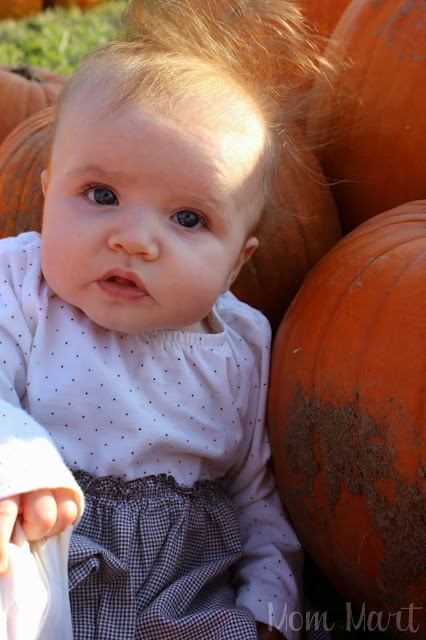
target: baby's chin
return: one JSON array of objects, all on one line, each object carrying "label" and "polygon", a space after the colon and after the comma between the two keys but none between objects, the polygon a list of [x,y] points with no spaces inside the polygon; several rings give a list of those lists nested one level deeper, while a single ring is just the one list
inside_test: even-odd
[{"label": "baby's chin", "polygon": [[[195,314],[175,313],[172,320],[164,314],[155,314],[155,302],[149,297],[138,303],[128,303],[116,302],[105,304],[101,301],[99,304],[95,304],[96,289],[87,291],[82,296],[62,289],[55,292],[51,286],[52,291],[62,300],[70,305],[93,323],[103,330],[112,331],[123,334],[140,334],[153,331],[164,331],[162,330],[198,333],[209,333],[209,326],[205,315],[199,320]],[[180,322],[176,323],[176,316],[181,315]]]},{"label": "baby's chin", "polygon": [[159,326],[151,326],[143,323],[137,322],[115,320],[101,317],[97,314],[92,314],[86,313],[87,317],[96,325],[105,330],[112,331],[123,334],[139,334],[154,330],[159,330]]}]

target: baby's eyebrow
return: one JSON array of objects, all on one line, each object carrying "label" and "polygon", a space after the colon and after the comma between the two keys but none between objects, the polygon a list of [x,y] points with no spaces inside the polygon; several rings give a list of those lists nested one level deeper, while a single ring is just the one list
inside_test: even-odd
[{"label": "baby's eyebrow", "polygon": [[91,163],[66,170],[66,174],[72,176],[80,176],[89,174],[110,179],[120,179],[126,176],[126,175],[122,170],[118,169],[109,169],[96,164]]}]

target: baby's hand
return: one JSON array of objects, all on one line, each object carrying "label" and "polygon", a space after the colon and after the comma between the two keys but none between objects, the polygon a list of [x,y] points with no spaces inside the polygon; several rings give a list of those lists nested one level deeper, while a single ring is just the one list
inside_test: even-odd
[{"label": "baby's hand", "polygon": [[7,571],[9,560],[8,547],[12,534],[16,519],[20,518],[23,529],[28,541],[34,541],[46,537],[50,537],[60,533],[76,520],[78,513],[78,505],[75,494],[71,489],[60,488],[51,490],[44,489],[13,496],[0,501],[0,575]]}]

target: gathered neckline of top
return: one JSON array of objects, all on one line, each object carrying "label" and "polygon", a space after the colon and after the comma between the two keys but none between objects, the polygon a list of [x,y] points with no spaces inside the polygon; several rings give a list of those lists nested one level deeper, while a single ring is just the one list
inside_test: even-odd
[{"label": "gathered neckline of top", "polygon": [[225,339],[225,328],[216,310],[212,309],[209,313],[206,319],[211,332],[209,333],[201,333],[186,331],[175,329],[153,329],[139,334],[142,340],[146,337],[147,341],[153,339],[177,343],[181,345],[194,346],[213,346],[222,345]]}]

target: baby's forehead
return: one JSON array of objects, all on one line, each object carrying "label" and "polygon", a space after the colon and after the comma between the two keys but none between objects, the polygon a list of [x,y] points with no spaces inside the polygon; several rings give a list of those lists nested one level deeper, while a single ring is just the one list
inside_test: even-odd
[{"label": "baby's forehead", "polygon": [[114,129],[115,119],[126,118],[134,124],[136,132],[140,125],[145,128],[150,120],[154,123],[162,123],[165,127],[183,134],[198,135],[201,139],[222,140],[223,154],[235,158],[235,163],[245,163],[249,157],[253,162],[258,163],[264,154],[266,137],[265,126],[259,114],[249,101],[241,99],[230,91],[225,91],[221,95],[205,94],[197,98],[194,91],[184,100],[164,102],[148,92],[135,92],[128,94],[120,90],[120,86],[98,77],[94,79],[89,77],[71,87],[59,113],[56,133],[61,137],[61,128],[77,131],[86,127],[95,127],[100,130],[104,130],[106,135]]},{"label": "baby's forehead", "polygon": [[84,111],[85,106],[101,95],[103,100],[98,102],[100,116],[107,115],[132,103],[146,108],[151,106],[155,112],[182,126],[194,123],[201,123],[212,128],[231,126],[238,129],[252,130],[254,120],[261,126],[265,126],[261,112],[252,96],[232,77],[206,65],[205,68],[197,66],[195,70],[178,69],[176,75],[165,67],[161,74],[157,72],[153,78],[150,73],[125,67],[123,61],[115,60],[111,62],[104,61],[84,67],[73,75],[65,93],[65,99],[62,105],[63,111],[76,100]]}]

